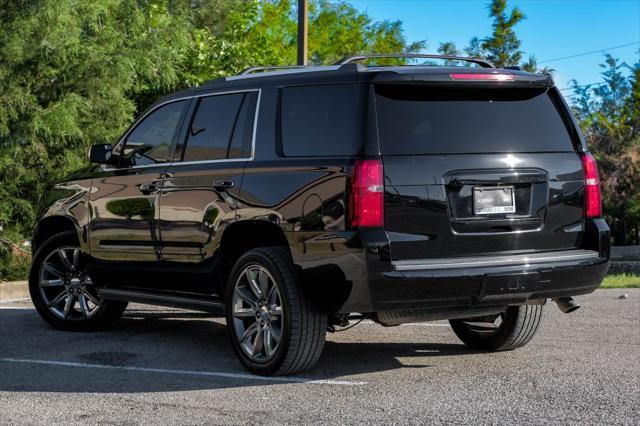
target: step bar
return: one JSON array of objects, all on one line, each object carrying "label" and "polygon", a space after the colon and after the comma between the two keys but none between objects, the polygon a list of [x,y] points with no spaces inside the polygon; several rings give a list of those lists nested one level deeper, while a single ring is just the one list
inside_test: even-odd
[{"label": "step bar", "polygon": [[393,261],[392,264],[395,271],[455,270],[460,269],[512,266],[519,266],[528,267],[532,265],[563,263],[577,263],[596,260],[600,257],[598,252],[589,250],[575,249],[577,250],[568,250],[538,253],[513,255],[489,256],[463,257],[442,258],[434,259],[422,259]]},{"label": "step bar", "polygon": [[225,305],[223,301],[215,297],[189,297],[130,290],[106,288],[102,288],[97,290],[101,297],[108,300],[114,300],[180,308],[201,311],[223,316],[225,313]]}]

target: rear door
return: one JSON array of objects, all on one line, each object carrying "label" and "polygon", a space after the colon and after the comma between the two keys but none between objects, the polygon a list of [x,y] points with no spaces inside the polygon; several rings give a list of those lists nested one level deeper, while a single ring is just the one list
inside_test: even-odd
[{"label": "rear door", "polygon": [[[180,262],[192,272],[197,272],[199,267],[209,267],[214,259],[216,243],[225,227],[235,220],[235,211],[245,163],[252,158],[252,147],[255,119],[259,94],[258,90],[245,91],[202,96],[197,98],[193,114],[187,126],[184,142],[178,146],[174,162],[167,171],[160,195],[160,230],[163,248],[162,259],[166,261]],[[184,290],[198,290],[197,285],[195,289],[177,288]]]},{"label": "rear door", "polygon": [[391,256],[393,260],[448,257],[570,249],[579,246],[583,228],[583,172],[567,116],[563,116],[561,102],[555,90],[547,87],[509,87],[486,85],[478,87],[380,84],[376,86],[376,105],[380,146],[385,169],[385,227],[391,241]]}]

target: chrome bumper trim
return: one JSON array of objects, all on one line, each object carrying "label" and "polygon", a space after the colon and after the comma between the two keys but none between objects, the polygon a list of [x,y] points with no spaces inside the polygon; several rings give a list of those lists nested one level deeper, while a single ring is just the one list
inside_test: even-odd
[{"label": "chrome bumper trim", "polygon": [[517,255],[463,257],[393,261],[392,264],[395,271],[437,270],[509,266],[526,266],[547,263],[570,262],[576,262],[599,259],[599,253],[595,251],[578,249],[574,250],[569,250]]}]

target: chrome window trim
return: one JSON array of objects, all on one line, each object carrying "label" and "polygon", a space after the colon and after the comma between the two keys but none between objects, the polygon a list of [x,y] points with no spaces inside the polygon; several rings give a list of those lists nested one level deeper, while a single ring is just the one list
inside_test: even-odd
[{"label": "chrome window trim", "polygon": [[234,162],[241,161],[253,161],[255,157],[255,152],[257,128],[257,124],[259,115],[261,100],[262,88],[254,88],[250,89],[245,89],[211,93],[211,92],[173,99],[161,103],[141,116],[134,124],[118,141],[115,145],[114,149],[122,143],[125,143],[126,139],[137,126],[141,122],[149,115],[164,106],[171,103],[199,98],[222,95],[241,93],[258,92],[256,103],[256,109],[254,115],[253,131],[251,146],[251,153],[250,157],[226,159],[206,160],[182,162],[175,160],[159,163],[118,168],[109,168],[105,167],[104,171],[134,170],[155,167],[201,164]]},{"label": "chrome window trim", "polygon": [[432,259],[418,259],[395,261],[391,262],[395,271],[413,271],[457,269],[510,266],[521,266],[538,265],[547,263],[562,262],[578,262],[590,260],[596,260],[600,257],[598,252],[589,250],[577,249],[573,250],[568,250],[514,255],[492,256],[459,257]]}]

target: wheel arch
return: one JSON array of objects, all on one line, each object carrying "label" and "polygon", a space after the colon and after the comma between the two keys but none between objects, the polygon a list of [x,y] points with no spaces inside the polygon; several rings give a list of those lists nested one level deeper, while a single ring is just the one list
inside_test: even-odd
[{"label": "wheel arch", "polygon": [[276,246],[286,248],[290,256],[291,254],[289,243],[283,230],[277,225],[271,222],[259,220],[242,220],[229,225],[225,230],[221,238],[220,246],[221,260],[222,282],[225,283],[236,261],[245,253],[250,250],[255,248]]},{"label": "wheel arch", "polygon": [[74,231],[78,239],[78,241],[82,246],[82,241],[79,228],[74,220],[68,217],[59,215],[45,217],[40,220],[37,225],[32,240],[32,251],[35,255],[36,252],[46,240],[55,235],[67,231]]},{"label": "wheel arch", "polygon": [[252,249],[263,247],[283,247],[292,261],[295,269],[298,284],[315,311],[329,313],[337,312],[351,294],[352,282],[346,279],[344,271],[337,265],[331,262],[326,264],[305,268],[304,262],[299,263],[293,254],[295,250],[283,229],[272,222],[258,220],[241,220],[230,225],[225,230],[221,238],[220,249],[221,269],[220,284],[224,290],[231,271],[235,263],[243,254]]}]

